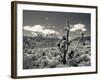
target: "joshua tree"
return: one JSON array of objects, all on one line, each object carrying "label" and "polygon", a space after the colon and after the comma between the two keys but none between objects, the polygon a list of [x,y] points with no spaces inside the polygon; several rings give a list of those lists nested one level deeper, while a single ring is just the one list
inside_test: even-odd
[{"label": "joshua tree", "polygon": [[82,44],[85,45],[84,38],[84,31],[86,31],[86,29],[79,30],[81,31],[81,35],[78,41],[77,41],[75,46],[73,50],[70,51],[70,53],[68,53],[69,48],[70,44],[72,41],[73,40],[70,41],[69,39],[70,35],[69,37],[70,31],[70,26],[71,28],[69,21],[67,21],[67,23],[64,29],[66,31],[66,35],[64,36],[63,37],[59,42],[58,45],[59,49],[61,52],[62,54],[63,52],[63,57],[61,54],[61,56],[63,60],[62,59],[63,64],[66,64],[67,60],[66,62],[66,55],[68,55],[70,59],[72,59],[74,55],[74,53],[78,46],[80,41],[82,41]]},{"label": "joshua tree", "polygon": [[68,52],[68,48],[71,42],[69,40],[70,27],[70,24],[68,20],[66,26],[64,29],[65,30],[67,35],[65,37],[64,35],[61,41],[59,41],[58,46],[60,50],[63,54],[62,58],[63,58],[62,62],[63,60],[63,64],[66,64],[66,56]]}]

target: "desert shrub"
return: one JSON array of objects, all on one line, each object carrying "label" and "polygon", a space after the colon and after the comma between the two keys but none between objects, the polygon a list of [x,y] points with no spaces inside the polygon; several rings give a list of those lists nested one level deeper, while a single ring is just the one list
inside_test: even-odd
[{"label": "desert shrub", "polygon": [[90,66],[91,65],[90,61],[85,62],[84,60],[83,63],[82,61],[79,65],[78,63],[78,66]]},{"label": "desert shrub", "polygon": [[78,66],[78,60],[75,58],[71,58],[73,59],[68,59],[67,61],[67,65],[70,66]]},{"label": "desert shrub", "polygon": [[[23,69],[30,69],[45,68],[50,68],[61,67],[65,67],[80,66],[89,66],[91,64],[90,59],[91,55],[91,51],[90,46],[85,45],[84,48],[81,44],[79,47],[80,48],[78,48],[74,51],[74,49],[71,47],[69,47],[69,50],[67,55],[66,58],[67,63],[65,65],[62,63],[62,59],[61,54],[63,57],[63,53],[61,53],[58,47],[55,47],[55,40],[53,43],[53,40],[49,40],[47,39],[46,41],[42,39],[43,41],[44,42],[40,41],[40,42],[35,41],[35,43],[34,43],[33,44],[34,40],[38,40],[36,39],[31,39],[33,40],[32,42],[30,37],[24,44],[25,44],[23,50],[24,57],[23,60]],[[74,52],[73,54],[70,54],[70,51],[73,50]],[[54,44],[49,43],[51,44],[48,43],[48,41],[50,41]],[[47,47],[47,43],[49,46],[50,47]],[[42,44],[44,46],[42,47],[41,47]],[[35,48],[34,46],[36,44]],[[39,45],[40,45],[40,47],[38,47]]]},{"label": "desert shrub", "polygon": [[23,69],[32,69],[33,67],[33,61],[31,60],[32,59],[26,56],[24,56],[23,59]]},{"label": "desert shrub", "polygon": [[90,60],[90,56],[85,54],[84,54],[80,56],[79,59],[81,61],[85,61],[86,62]]}]

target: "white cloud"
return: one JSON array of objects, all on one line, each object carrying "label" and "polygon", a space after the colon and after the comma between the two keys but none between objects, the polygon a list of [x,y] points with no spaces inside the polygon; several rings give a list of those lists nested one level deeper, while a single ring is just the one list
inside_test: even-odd
[{"label": "white cloud", "polygon": [[38,32],[36,31],[41,32],[42,32],[42,31],[44,27],[40,25],[35,25],[33,26],[24,26],[24,29],[29,31]]},{"label": "white cloud", "polygon": [[24,30],[31,31],[32,31],[32,34],[35,35],[37,34],[34,32],[40,32],[46,34],[60,34],[56,31],[51,29],[45,29],[45,26],[37,25],[33,25],[35,26],[24,26]]},{"label": "white cloud", "polygon": [[85,31],[86,31],[86,28],[83,28],[80,30]]},{"label": "white cloud", "polygon": [[37,36],[37,33],[33,32],[32,33],[33,36]]},{"label": "white cloud", "polygon": [[83,24],[76,24],[72,26],[74,27],[69,30],[73,32],[76,31],[81,30],[82,31],[86,31],[85,25]]}]

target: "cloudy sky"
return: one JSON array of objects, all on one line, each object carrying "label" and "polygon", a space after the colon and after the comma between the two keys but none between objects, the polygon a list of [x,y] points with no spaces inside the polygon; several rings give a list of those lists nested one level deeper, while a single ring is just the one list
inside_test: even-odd
[{"label": "cloudy sky", "polygon": [[91,27],[90,23],[91,25],[90,21],[91,15],[86,13],[87,14],[83,13],[77,13],[61,12],[53,12],[49,11],[51,12],[43,11],[24,10],[23,13],[23,27],[24,35],[34,35],[32,34],[36,35],[35,31],[36,32],[41,32],[45,34],[50,34],[52,33],[64,35],[65,34],[64,30],[65,24],[66,26],[66,21],[69,21],[72,26],[71,31],[72,31],[71,36],[72,37],[74,37],[79,36],[77,32],[76,34],[76,30],[80,29],[87,32],[84,33],[89,34],[90,32],[90,25]]}]

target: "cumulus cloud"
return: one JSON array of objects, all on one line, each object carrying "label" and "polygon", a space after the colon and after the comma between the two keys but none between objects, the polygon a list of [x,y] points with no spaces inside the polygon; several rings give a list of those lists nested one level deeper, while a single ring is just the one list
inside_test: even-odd
[{"label": "cumulus cloud", "polygon": [[73,27],[69,30],[73,32],[76,31],[81,30],[82,31],[86,31],[85,25],[83,24],[77,24],[73,25]]},{"label": "cumulus cloud", "polygon": [[33,26],[24,26],[24,30],[31,31],[32,31],[32,34],[36,36],[37,35],[36,32],[40,32],[46,35],[47,34],[58,34],[58,32],[54,30],[50,29],[45,29],[45,26],[39,25],[35,25]]},{"label": "cumulus cloud", "polygon": [[37,33],[33,32],[32,33],[33,36],[37,36]]},{"label": "cumulus cloud", "polygon": [[41,32],[42,32],[42,31],[44,27],[40,25],[35,25],[33,26],[24,26],[24,29],[29,31],[38,32],[36,31]]},{"label": "cumulus cloud", "polygon": [[86,31],[86,28],[83,28],[80,30],[85,31]]}]

